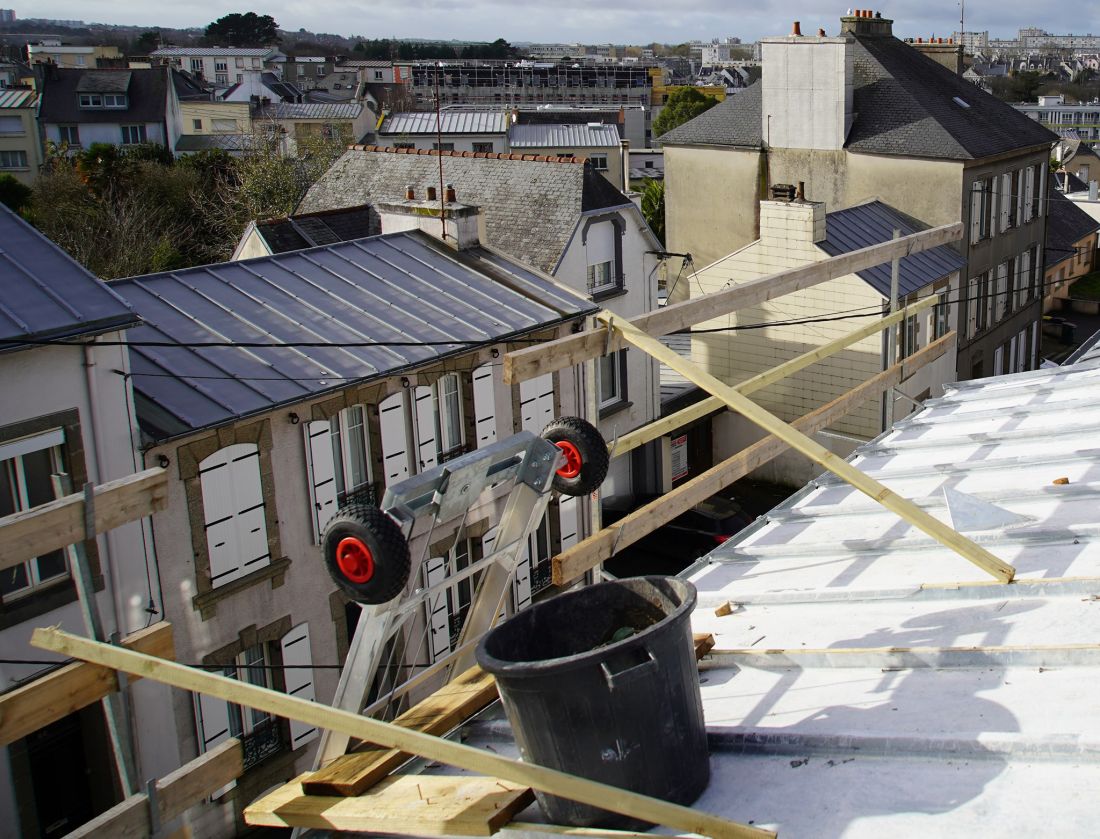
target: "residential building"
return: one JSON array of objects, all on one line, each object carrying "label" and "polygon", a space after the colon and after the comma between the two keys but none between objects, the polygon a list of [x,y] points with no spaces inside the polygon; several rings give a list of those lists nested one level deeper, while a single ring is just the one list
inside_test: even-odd
[{"label": "residential building", "polygon": [[[486,245],[542,272],[625,318],[636,316],[655,308],[659,244],[635,205],[588,164],[574,159],[531,155],[400,150],[368,146],[349,149],[307,193],[297,210],[299,214],[392,201],[411,191],[435,206],[447,193],[438,193],[442,164],[444,190],[453,186],[458,201],[481,208]],[[597,425],[608,441],[651,420],[659,415],[657,369],[651,358],[630,349],[604,357],[599,388],[596,394],[600,419]],[[657,454],[646,446],[635,457],[615,459],[601,490],[606,497],[655,491],[652,485]]]},{"label": "residential building", "polygon": [[29,187],[36,178],[42,162],[42,149],[38,134],[37,122],[38,96],[34,90],[22,88],[0,89],[0,174],[10,174]]},{"label": "residential building", "polygon": [[257,73],[274,66],[277,58],[286,58],[274,47],[255,48],[195,47],[180,47],[171,46],[159,48],[151,53],[150,57],[190,73],[206,83],[220,87],[243,83],[248,75]]},{"label": "residential building", "polygon": [[961,45],[970,53],[977,51],[987,50],[990,46],[989,31],[980,31],[954,32],[951,39],[956,43]]},{"label": "residential building", "polygon": [[1036,103],[1021,103],[1013,106],[1024,114],[1062,136],[1073,136],[1089,146],[1100,140],[1100,103],[1067,104],[1063,94],[1039,96]]},{"label": "residential building", "polygon": [[[0,405],[0,517],[41,505],[84,488],[125,477],[136,471],[138,439],[124,339],[139,319],[119,295],[7,208],[0,205],[0,239],[5,254],[0,266],[4,303],[0,310],[0,375],[6,394]],[[89,567],[95,602],[106,635],[135,633],[164,614],[163,591],[146,521],[134,521],[82,544],[56,550],[0,571],[0,678],[5,689],[32,683],[57,669],[38,662],[63,660],[28,645],[36,627],[59,625],[82,636],[88,634],[74,580],[78,559]],[[122,799],[101,704],[78,701],[86,707],[5,746],[0,764],[0,821],[7,836],[64,835]],[[142,681],[123,689],[131,713],[122,726],[133,734],[132,764],[137,779],[161,777],[180,765],[180,753],[171,713],[171,689]]]},{"label": "residential building", "polygon": [[261,256],[266,256],[362,238],[382,233],[379,213],[368,205],[310,213],[295,214],[289,217],[250,221],[243,234],[232,256],[233,261]]},{"label": "residential building", "polygon": [[397,148],[440,149],[447,151],[496,153],[508,151],[508,131],[512,120],[509,111],[480,109],[476,110],[447,108],[437,113],[428,111],[394,113],[384,116],[376,133],[378,144]]},{"label": "residential building", "polygon": [[170,135],[167,127],[171,85],[189,83],[169,68],[118,70],[77,70],[45,66],[41,72],[40,126],[46,141],[74,148],[87,147],[94,143],[129,145],[145,143],[169,145]]},{"label": "residential building", "polygon": [[[326,665],[343,662],[360,613],[322,569],[319,541],[323,527],[341,505],[379,500],[384,488],[521,428],[539,430],[553,416],[584,414],[584,374],[565,371],[518,389],[503,386],[498,358],[518,341],[551,339],[571,333],[597,307],[536,271],[477,245],[477,211],[453,202],[446,210],[449,244],[417,229],[438,206],[399,201],[377,208],[406,231],[259,258],[118,281],[114,284],[146,322],[130,336],[137,419],[146,441],[145,463],[170,463],[167,509],[153,516],[153,529],[164,568],[165,618],[172,621],[177,659],[221,667],[229,675],[330,704],[339,673]],[[176,690],[168,707],[180,731],[181,763],[236,735],[246,740],[246,765],[234,788],[221,791],[188,814],[189,827],[197,836],[237,836],[244,828],[240,811],[263,791],[310,768],[317,729]],[[548,585],[550,556],[578,539],[588,501],[581,499],[553,504],[507,603],[508,611],[526,606],[537,587]],[[457,548],[467,561],[482,556],[504,501],[488,491],[464,520]],[[411,673],[449,651],[456,640],[445,627],[430,643],[396,652],[392,666]],[[443,609],[449,626],[461,628],[470,593],[458,587]],[[427,545],[431,533],[417,533],[410,546],[413,557],[444,556],[451,546]],[[429,570],[419,564],[409,588],[423,587]],[[422,614],[421,627],[434,626],[435,610]],[[178,342],[177,346],[146,346],[145,341]],[[240,342],[272,343],[270,347],[234,346]],[[229,346],[196,347],[207,340]]]},{"label": "residential building", "polygon": [[741,43],[740,39],[731,37],[720,41],[715,41],[702,47],[700,51],[700,61],[702,65],[712,66],[732,63],[744,57],[745,48]]},{"label": "residential building", "polygon": [[664,156],[663,149],[648,149],[644,148],[636,149],[630,148],[629,153],[629,177],[631,184],[631,188],[637,187],[639,182],[646,179],[663,180],[664,176]]},{"label": "residential building", "polygon": [[342,141],[349,144],[361,141],[376,123],[374,113],[361,102],[335,103],[296,103],[274,102],[263,105],[254,111],[253,118],[255,124],[263,127],[276,126],[284,133],[290,149],[294,148],[298,142],[311,138]]},{"label": "residential building", "polygon": [[1071,300],[1071,287],[1074,281],[1094,271],[1097,266],[1097,250],[1100,239],[1100,221],[1085,211],[1080,203],[1074,201],[1051,187],[1049,198],[1049,213],[1044,268],[1044,312],[1052,311],[1073,304],[1061,302]]},{"label": "residential building", "polygon": [[1032,27],[1019,29],[1017,42],[1021,50],[1059,50],[1064,49],[1086,51],[1095,51],[1100,49],[1100,36],[1095,36],[1090,33],[1085,35],[1053,35],[1040,28]]},{"label": "residential building", "polygon": [[[890,308],[891,268],[890,263],[837,278],[718,319],[697,323],[691,340],[693,360],[724,381],[741,382],[878,320]],[[789,423],[838,397],[951,330],[951,309],[957,307],[963,261],[958,253],[945,245],[899,260],[898,301],[903,306],[940,293],[944,302],[912,317],[896,328],[875,334],[753,395],[754,400]],[[781,270],[806,265],[890,240],[895,230],[906,236],[926,227],[878,200],[827,213],[823,203],[797,200],[760,202],[760,238],[695,273],[690,282],[702,294],[755,280]],[[911,410],[911,401],[942,396],[944,383],[955,381],[955,352],[948,352],[899,387],[902,403],[896,407],[891,400],[866,403],[831,427],[833,431],[863,439],[873,438]],[[719,420],[725,447],[733,452],[751,443],[756,428],[734,415],[724,414]],[[796,485],[812,477],[817,466],[800,460],[795,465],[782,461],[783,472],[769,473],[780,483]],[[1024,348],[1037,349],[1037,325],[1035,336],[1025,335]],[[1038,295],[1038,271],[1034,271],[1029,294]],[[1001,319],[1007,309],[996,305],[989,316]],[[777,324],[763,328],[737,328],[762,324]],[[849,315],[836,320],[838,311]]]},{"label": "residential building", "polygon": [[[964,223],[965,237],[957,246],[967,265],[964,289],[952,314],[952,326],[959,334],[957,378],[979,377],[993,372],[997,348],[1034,326],[1040,315],[1040,295],[1022,299],[1009,289],[1030,287],[1030,278],[1044,256],[1048,159],[1056,135],[893,36],[891,20],[853,16],[842,18],[842,36],[769,38],[762,41],[763,80],[664,136],[667,250],[692,254],[696,265],[706,265],[759,238],[759,197],[774,184],[805,184],[804,196],[837,211],[875,198],[929,226]],[[994,320],[982,315],[991,299],[1015,301],[1011,312]]]},{"label": "residential building", "polygon": [[339,63],[339,70],[344,71],[357,71],[361,81],[367,84],[378,84],[389,85],[397,82],[394,64],[390,61],[372,60],[346,60]]},{"label": "residential building", "polygon": [[173,151],[177,154],[191,153],[211,149],[221,149],[237,155],[248,147],[251,141],[253,123],[250,102],[213,100],[204,98],[192,100],[181,100],[178,104],[178,118],[170,127],[174,136]]},{"label": "residential building", "polygon": [[592,167],[603,175],[617,190],[625,190],[628,185],[626,154],[617,126],[592,122],[582,125],[569,124],[549,125],[512,125],[509,130],[508,141],[510,148],[519,153],[526,154],[565,156],[587,159]]},{"label": "residential building", "polygon": [[265,100],[271,102],[300,103],[305,100],[304,92],[289,81],[281,78],[278,74],[268,71],[247,71],[240,80],[224,90],[218,92],[216,97],[223,101],[248,102],[258,106],[264,104]]},{"label": "residential building", "polygon": [[547,105],[533,106],[524,105],[513,109],[513,122],[519,125],[585,125],[598,122],[604,125],[613,125],[618,127],[620,138],[627,141],[632,149],[646,148],[647,107],[639,105],[623,105],[609,108]]},{"label": "residential building", "polygon": [[284,79],[292,83],[301,90],[308,91],[318,87],[328,75],[333,72],[335,65],[335,60],[321,56],[296,56],[288,57],[283,67],[282,75]]},{"label": "residential building", "polygon": [[47,40],[40,43],[27,45],[28,60],[32,65],[41,64],[51,64],[61,68],[91,69],[117,67],[124,67],[124,58],[117,46],[98,46],[66,45],[54,40]]}]

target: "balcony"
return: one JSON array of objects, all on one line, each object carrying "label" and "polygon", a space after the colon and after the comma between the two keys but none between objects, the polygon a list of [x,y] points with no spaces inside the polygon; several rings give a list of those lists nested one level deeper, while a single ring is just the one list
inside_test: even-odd
[{"label": "balcony", "polygon": [[269,718],[257,726],[250,732],[241,736],[243,752],[243,768],[247,771],[283,749],[285,745],[282,734],[282,725],[280,720],[276,718]]}]

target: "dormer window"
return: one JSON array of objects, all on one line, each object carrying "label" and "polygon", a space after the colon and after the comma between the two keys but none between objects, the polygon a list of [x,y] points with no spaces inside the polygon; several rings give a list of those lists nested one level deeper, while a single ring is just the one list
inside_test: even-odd
[{"label": "dormer window", "polygon": [[83,109],[125,109],[128,107],[127,96],[123,94],[93,94],[85,93],[79,95],[79,106]]}]

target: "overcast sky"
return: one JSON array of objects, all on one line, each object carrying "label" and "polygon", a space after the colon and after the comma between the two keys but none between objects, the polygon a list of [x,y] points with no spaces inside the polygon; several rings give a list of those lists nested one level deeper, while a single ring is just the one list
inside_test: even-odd
[{"label": "overcast sky", "polygon": [[[648,44],[652,42],[677,43],[689,40],[733,36],[748,42],[766,36],[789,34],[791,21],[800,20],[804,34],[815,33],[820,26],[834,36],[847,6],[821,0],[718,0],[542,0],[538,2],[495,0],[403,0],[365,3],[336,0],[314,3],[273,0],[253,6],[204,0],[160,6],[137,0],[90,2],[86,0],[36,0],[31,6],[7,0],[20,17],[38,17],[136,25],[180,27],[203,26],[226,13],[252,11],[273,16],[281,28],[371,37],[418,37],[448,39],[492,40],[499,37],[512,41]],[[966,31],[989,31],[992,37],[1014,37],[1020,27],[1038,26],[1053,34],[1100,34],[1100,3],[1090,0],[1072,5],[1072,13],[1054,14],[1053,5],[1031,0],[967,0],[966,5]],[[959,27],[959,0],[905,0],[886,6],[871,6],[895,21],[894,33],[899,37],[948,36]]]}]

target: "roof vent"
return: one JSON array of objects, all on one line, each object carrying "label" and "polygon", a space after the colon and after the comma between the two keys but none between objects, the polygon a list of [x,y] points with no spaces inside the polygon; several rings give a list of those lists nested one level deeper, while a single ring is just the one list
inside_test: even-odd
[{"label": "roof vent", "polygon": [[771,187],[771,191],[773,200],[783,200],[790,202],[795,199],[797,192],[797,188],[792,184],[775,184]]},{"label": "roof vent", "polygon": [[965,109],[970,109],[971,105],[961,98],[956,96],[957,97],[953,97],[953,100],[956,104]]}]

